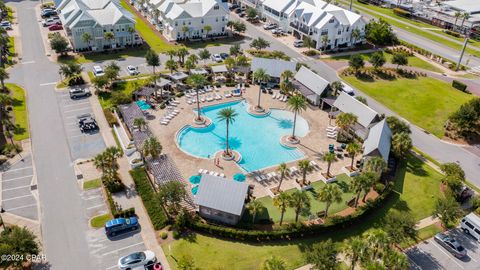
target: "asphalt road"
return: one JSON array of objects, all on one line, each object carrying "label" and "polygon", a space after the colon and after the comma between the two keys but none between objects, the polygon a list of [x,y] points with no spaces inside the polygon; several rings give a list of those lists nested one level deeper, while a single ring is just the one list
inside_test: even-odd
[{"label": "asphalt road", "polygon": [[40,1],[22,1],[7,3],[16,7],[22,41],[22,61],[11,69],[9,82],[20,84],[27,92],[27,101],[29,109],[33,156],[36,167],[41,212],[40,216],[45,252],[52,269],[70,269],[75,270],[94,269],[91,264],[86,236],[87,226],[84,219],[86,213],[79,195],[75,175],[70,157],[70,153],[54,87],[59,78],[57,65],[49,61],[46,56],[34,8]]},{"label": "asphalt road", "polygon": [[432,238],[424,241],[406,251],[407,256],[410,260],[412,270],[431,270],[444,269],[475,270],[479,269],[480,261],[480,251],[479,249],[480,243],[463,233],[460,229],[453,229],[448,234],[452,236],[467,250],[467,256],[460,259],[455,257]]}]

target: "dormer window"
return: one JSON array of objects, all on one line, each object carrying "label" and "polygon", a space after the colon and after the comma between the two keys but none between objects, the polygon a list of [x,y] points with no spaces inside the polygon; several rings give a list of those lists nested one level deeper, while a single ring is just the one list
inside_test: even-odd
[{"label": "dormer window", "polygon": [[219,10],[219,6],[217,5],[215,5],[213,9],[215,10]]},{"label": "dormer window", "polygon": [[329,23],[333,23],[335,20],[333,18],[329,20]]}]

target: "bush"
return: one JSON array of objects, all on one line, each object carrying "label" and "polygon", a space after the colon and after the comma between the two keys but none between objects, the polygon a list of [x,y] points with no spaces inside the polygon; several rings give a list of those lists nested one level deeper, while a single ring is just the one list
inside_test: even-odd
[{"label": "bush", "polygon": [[172,235],[174,239],[179,239],[180,237],[180,233],[177,231],[173,231]]},{"label": "bush", "polygon": [[2,154],[10,158],[14,156],[18,153],[22,151],[22,147],[20,145],[14,144],[5,144],[2,150]]},{"label": "bush", "polygon": [[159,202],[156,198],[144,168],[136,168],[138,169],[131,170],[130,173],[135,183],[136,189],[141,198],[149,216],[153,226],[155,230],[159,230],[166,226],[168,220]]},{"label": "bush", "polygon": [[135,209],[136,208],[132,208],[134,207],[123,210],[117,211],[113,214],[114,216],[114,218],[126,218],[136,216]]},{"label": "bush", "polygon": [[460,37],[462,36],[458,33],[450,30],[447,30],[443,31],[447,34],[458,38],[459,37]]},{"label": "bush", "polygon": [[107,109],[103,109],[103,114],[105,115],[105,119],[107,119],[108,125],[112,127],[114,126],[112,125],[118,125],[118,123],[117,118],[113,114],[111,110]]},{"label": "bush", "polygon": [[72,79],[68,80],[68,85],[71,86],[81,85],[85,83],[84,79],[82,78],[84,77],[79,76],[78,77],[70,78]]},{"label": "bush", "polygon": [[407,17],[407,18],[411,17],[411,13],[408,11],[398,8],[394,8],[393,11],[395,14],[403,17]]},{"label": "bush", "polygon": [[385,185],[381,183],[376,183],[373,188],[374,188],[375,191],[380,194],[385,189]]},{"label": "bush", "polygon": [[167,232],[164,231],[163,230],[160,234],[161,239],[164,239],[165,240],[168,236]]},{"label": "bush", "polygon": [[452,87],[453,87],[463,92],[469,92],[465,89],[467,89],[467,85],[459,81],[455,80],[454,79],[452,83]]},{"label": "bush", "polygon": [[184,92],[178,92],[174,95],[179,98],[183,96],[184,96]]},{"label": "bush", "polygon": [[120,105],[123,104],[127,104],[132,102],[132,97],[122,92],[113,92],[111,96],[111,101],[114,106]]},{"label": "bush", "polygon": [[305,55],[310,56],[315,56],[319,54],[320,53],[316,50],[315,50],[311,49],[313,50],[308,50],[304,52]]}]

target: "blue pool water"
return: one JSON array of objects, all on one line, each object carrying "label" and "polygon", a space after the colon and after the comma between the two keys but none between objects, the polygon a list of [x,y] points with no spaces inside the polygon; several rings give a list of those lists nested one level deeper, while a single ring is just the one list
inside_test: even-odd
[{"label": "blue pool water", "polygon": [[[226,126],[225,122],[219,122],[217,118],[217,113],[222,109],[228,107],[232,107],[238,114],[233,125],[230,126],[230,148],[237,151],[241,154],[242,158],[238,165],[248,172],[249,172],[280,164],[281,163],[303,158],[304,154],[300,150],[285,147],[280,144],[280,137],[291,134],[293,127],[293,113],[284,110],[272,109],[269,115],[260,117],[250,115],[247,111],[249,105],[243,101],[236,102],[226,103],[202,108],[202,113],[214,122],[209,127],[201,128],[186,127],[179,132],[177,137],[177,141],[181,149],[191,155],[204,158],[211,158],[216,152],[225,149]],[[306,120],[300,116],[297,116],[296,136],[305,136],[308,132],[309,128]]]},{"label": "blue pool water", "polygon": [[152,107],[144,100],[140,100],[136,101],[136,104],[139,106],[142,111],[150,109]]}]

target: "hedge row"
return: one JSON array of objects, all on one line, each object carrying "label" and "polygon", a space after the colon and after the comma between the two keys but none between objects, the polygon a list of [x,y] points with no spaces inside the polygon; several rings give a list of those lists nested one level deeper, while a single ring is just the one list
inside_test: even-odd
[{"label": "hedge row", "polygon": [[407,17],[407,18],[411,17],[411,13],[408,11],[398,8],[394,8],[393,11],[395,14],[403,17]]},{"label": "hedge row", "polygon": [[159,202],[155,198],[155,194],[150,183],[147,175],[144,169],[140,167],[130,171],[130,173],[135,183],[137,191],[141,198],[149,216],[153,226],[155,230],[159,230],[167,225],[168,220]]},{"label": "hedge row", "polygon": [[443,31],[447,34],[458,38],[459,37],[460,37],[462,36],[458,33],[450,30],[447,30]]},{"label": "hedge row", "polygon": [[261,242],[277,240],[287,240],[306,237],[309,237],[348,228],[365,221],[369,218],[369,214],[375,211],[378,207],[382,205],[391,194],[392,187],[390,184],[385,191],[375,200],[369,200],[362,206],[358,207],[354,214],[344,217],[335,216],[327,220],[327,223],[323,224],[317,224],[306,226],[301,224],[293,225],[289,227],[277,230],[270,231],[250,230],[244,230],[212,224],[208,224],[200,222],[196,222],[188,225],[194,230],[215,236],[228,238],[236,240],[255,242]]},{"label": "hedge row", "polygon": [[453,80],[452,83],[452,87],[453,87],[463,92],[469,93],[468,92],[466,89],[467,89],[467,85],[462,82],[455,80]]}]

